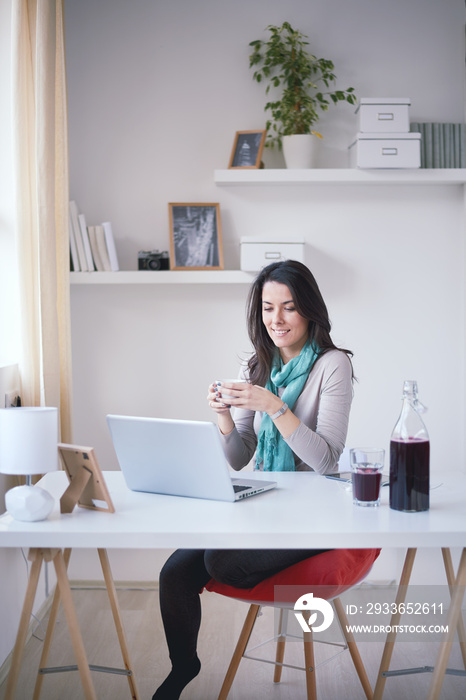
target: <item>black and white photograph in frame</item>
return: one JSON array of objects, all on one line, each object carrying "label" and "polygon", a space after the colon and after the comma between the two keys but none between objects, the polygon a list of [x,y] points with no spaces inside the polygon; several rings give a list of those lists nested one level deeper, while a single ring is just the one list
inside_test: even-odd
[{"label": "black and white photograph in frame", "polygon": [[258,131],[237,131],[228,168],[259,168],[261,163],[261,158],[265,140],[266,132],[265,130]]},{"label": "black and white photograph in frame", "polygon": [[172,270],[223,270],[223,255],[219,203],[169,203],[170,236],[170,264]]}]

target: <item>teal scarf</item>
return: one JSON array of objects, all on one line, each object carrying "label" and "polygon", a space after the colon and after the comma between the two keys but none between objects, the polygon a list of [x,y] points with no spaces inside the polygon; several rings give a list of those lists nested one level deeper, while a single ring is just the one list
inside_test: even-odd
[{"label": "teal scarf", "polygon": [[[277,396],[279,387],[286,387],[281,398],[292,410],[301,392],[318,355],[317,349],[308,340],[297,357],[292,359],[284,365],[277,350],[266,388]],[[258,442],[256,454],[256,468],[261,468],[262,462],[264,471],[295,471],[294,453],[281,436],[268,414],[264,413],[258,435]]]}]

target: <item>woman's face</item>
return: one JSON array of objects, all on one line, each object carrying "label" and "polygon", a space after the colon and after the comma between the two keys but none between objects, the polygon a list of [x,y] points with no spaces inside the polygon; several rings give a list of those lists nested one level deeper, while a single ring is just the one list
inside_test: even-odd
[{"label": "woman's face", "polygon": [[281,357],[285,363],[299,354],[307,340],[309,332],[308,320],[301,316],[296,310],[291,292],[285,284],[269,281],[264,284],[262,292],[262,319],[267,331],[273,342],[279,349]]}]

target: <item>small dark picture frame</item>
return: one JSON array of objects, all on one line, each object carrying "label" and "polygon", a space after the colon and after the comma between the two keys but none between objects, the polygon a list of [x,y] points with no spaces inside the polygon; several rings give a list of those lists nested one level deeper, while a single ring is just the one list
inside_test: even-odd
[{"label": "small dark picture frame", "polygon": [[238,131],[237,130],[228,168],[230,169],[234,168],[239,169],[256,169],[260,168],[261,158],[266,136],[266,130],[260,130],[258,131]]},{"label": "small dark picture frame", "polygon": [[169,203],[170,243],[170,266],[172,270],[224,270],[220,214],[219,203]]}]

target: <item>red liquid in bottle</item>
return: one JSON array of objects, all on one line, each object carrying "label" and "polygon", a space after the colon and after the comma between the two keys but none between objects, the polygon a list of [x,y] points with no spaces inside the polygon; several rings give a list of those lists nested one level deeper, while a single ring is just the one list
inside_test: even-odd
[{"label": "red liquid in bottle", "polygon": [[413,438],[409,440],[391,440],[390,447],[390,507],[395,510],[417,512],[429,509],[429,457],[430,445],[428,440],[418,440]]},{"label": "red liquid in bottle", "polygon": [[373,502],[378,500],[380,491],[381,473],[376,471],[362,470],[359,472],[353,472],[352,476],[353,486],[353,496],[359,501]]}]

